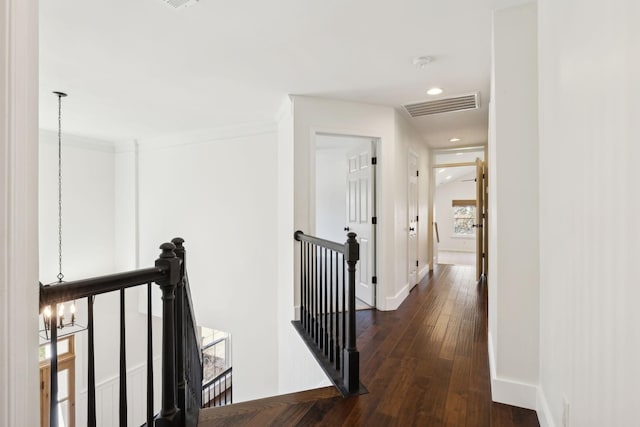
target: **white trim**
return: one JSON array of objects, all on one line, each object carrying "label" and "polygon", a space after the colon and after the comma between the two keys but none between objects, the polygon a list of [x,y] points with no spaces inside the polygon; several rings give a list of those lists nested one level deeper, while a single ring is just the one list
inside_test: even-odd
[{"label": "white trim", "polygon": [[38,0],[5,0],[0,7],[0,126],[0,220],[2,227],[0,234],[0,251],[3,255],[0,264],[0,426],[39,426],[39,407],[37,400],[39,389],[38,344],[38,168]]},{"label": "white trim", "polygon": [[278,126],[276,122],[257,123],[234,125],[210,129],[199,130],[188,132],[172,134],[154,138],[142,139],[138,141],[141,151],[154,150],[173,147],[213,142],[215,141],[236,139],[244,137],[253,136],[272,133],[277,134],[278,130]]},{"label": "white trim", "polygon": [[418,282],[420,282],[427,274],[430,270],[430,267],[428,263],[427,263],[419,270],[418,275]]},{"label": "white trim", "polygon": [[279,124],[283,119],[293,114],[293,103],[289,95],[286,95],[283,99],[280,106],[277,111],[274,117],[275,122]]},{"label": "white trim", "polygon": [[509,379],[499,378],[496,373],[495,360],[495,355],[493,347],[493,342],[491,338],[491,334],[489,331],[488,338],[488,349],[490,370],[492,401],[533,410],[536,410],[537,396],[537,386]]},{"label": "white trim", "polygon": [[[115,144],[114,142],[76,135],[67,133],[63,131],[62,140],[62,146],[66,146],[98,151],[112,153],[116,152]],[[57,131],[52,131],[43,129],[39,129],[39,143],[53,145],[57,145],[58,140]]]},{"label": "white trim", "polygon": [[543,391],[542,387],[537,387],[537,396],[536,409],[540,426],[541,427],[556,427],[551,414],[548,403]]},{"label": "white trim", "polygon": [[409,284],[407,283],[392,297],[386,297],[385,301],[386,303],[384,309],[387,311],[396,310],[404,300],[409,294]]}]

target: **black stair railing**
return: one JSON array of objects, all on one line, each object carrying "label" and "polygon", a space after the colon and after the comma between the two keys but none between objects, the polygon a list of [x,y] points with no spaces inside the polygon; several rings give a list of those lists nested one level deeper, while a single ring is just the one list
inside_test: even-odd
[{"label": "black stair railing", "polygon": [[232,368],[231,366],[202,385],[202,397],[203,407],[213,407],[229,405],[233,403],[232,375],[233,377]]},{"label": "black stair railing", "polygon": [[356,308],[355,300],[356,266],[359,259],[359,244],[354,233],[348,233],[346,242],[342,244],[307,235],[297,230],[294,235],[295,240],[300,242],[300,320],[292,322],[320,364],[336,387],[346,396],[363,392],[364,388],[359,381],[359,354],[356,344]]},{"label": "black stair railing", "polygon": [[[165,243],[160,246],[162,252],[153,267],[127,272],[40,287],[40,310],[52,305],[50,325],[57,325],[57,311],[54,305],[87,297],[88,317],[87,327],[88,339],[88,389],[87,426],[92,427],[96,425],[94,322],[93,309],[97,296],[111,292],[120,292],[120,369],[119,426],[124,427],[128,423],[126,378],[125,301],[125,289],[147,284],[147,399],[146,426],[171,427],[196,426],[201,402],[202,367],[198,337],[185,267],[185,252],[182,239],[177,238],[171,243]],[[162,403],[159,415],[154,413],[152,326],[152,283],[158,284],[162,292]],[[57,328],[51,329],[50,392],[50,427],[58,427],[58,407]]]}]

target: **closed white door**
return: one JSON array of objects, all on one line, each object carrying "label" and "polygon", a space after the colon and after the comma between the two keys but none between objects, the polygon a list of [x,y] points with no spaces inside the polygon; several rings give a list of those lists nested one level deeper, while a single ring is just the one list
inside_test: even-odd
[{"label": "closed white door", "polygon": [[418,278],[418,222],[419,218],[418,213],[418,178],[419,174],[418,167],[418,157],[413,153],[409,153],[408,178],[408,275],[409,289],[411,289],[417,284]]},{"label": "closed white door", "polygon": [[371,306],[375,306],[375,286],[373,279],[375,268],[375,248],[374,239],[375,235],[373,221],[375,206],[375,167],[372,163],[374,148],[374,141],[364,141],[358,148],[347,152],[347,224],[344,230],[355,232],[360,246],[360,257],[356,274],[356,297]]}]

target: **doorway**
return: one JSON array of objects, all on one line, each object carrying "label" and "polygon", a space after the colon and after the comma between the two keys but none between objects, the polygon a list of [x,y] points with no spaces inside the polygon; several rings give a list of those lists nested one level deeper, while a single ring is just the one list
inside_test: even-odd
[{"label": "doorway", "polygon": [[486,192],[486,185],[484,169],[484,149],[477,149],[451,150],[436,154],[436,160],[433,168],[434,196],[433,212],[434,218],[434,263],[439,264],[462,265],[474,268],[478,281],[486,274],[486,240],[485,236],[486,212],[485,206]]},{"label": "doorway", "polygon": [[376,307],[376,166],[377,162],[376,151],[378,142],[376,138],[318,133],[315,140],[315,235],[324,239],[341,243],[346,241],[347,233],[354,232],[360,245],[360,257],[356,274],[356,290],[357,308],[362,309]]}]

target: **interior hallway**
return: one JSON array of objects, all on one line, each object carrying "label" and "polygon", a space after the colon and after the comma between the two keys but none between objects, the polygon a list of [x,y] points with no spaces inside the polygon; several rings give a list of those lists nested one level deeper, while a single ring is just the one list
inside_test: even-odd
[{"label": "interior hallway", "polygon": [[539,426],[536,412],[491,402],[489,366],[487,348],[487,293],[485,285],[479,288],[474,279],[474,267],[464,266],[440,265],[415,288],[397,311],[387,312],[368,310],[358,312],[358,344],[361,360],[361,381],[369,390],[368,394],[346,399],[341,398],[336,390],[331,387],[223,407],[203,410],[200,416],[200,426],[340,426],[463,426],[476,427]]}]

